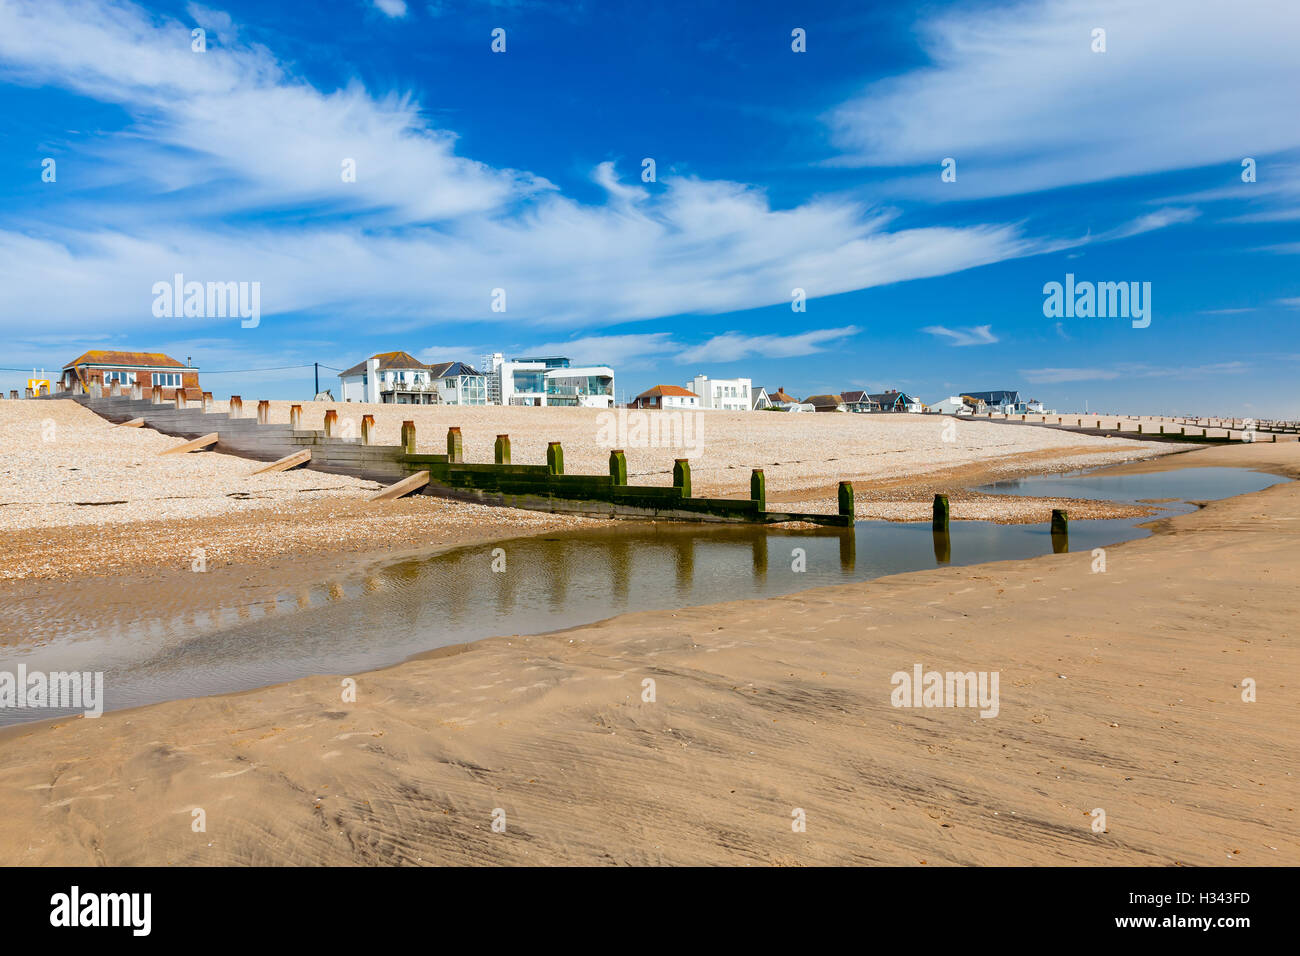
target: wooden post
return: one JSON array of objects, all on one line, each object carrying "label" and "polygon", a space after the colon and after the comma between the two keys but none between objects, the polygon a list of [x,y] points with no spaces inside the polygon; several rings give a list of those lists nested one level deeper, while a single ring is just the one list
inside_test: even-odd
[{"label": "wooden post", "polygon": [[687,498],[691,497],[691,471],[688,459],[676,459],[673,471],[673,486],[681,490],[682,497]]},{"label": "wooden post", "polygon": [[561,442],[549,442],[547,450],[547,466],[549,475],[562,475],[564,472],[564,463],[562,446]]},{"label": "wooden post", "polygon": [[936,494],[933,499],[932,512],[932,530],[945,532],[949,531],[950,511],[949,501],[947,495]]},{"label": "wooden post", "polygon": [[202,409],[205,413],[209,413],[213,411],[214,401],[212,393],[209,391],[204,391],[201,396],[202,400]]},{"label": "wooden post", "polygon": [[614,450],[610,452],[609,465],[609,471],[612,484],[622,486],[627,485],[627,467],[626,456],[623,450]]},{"label": "wooden post", "polygon": [[324,434],[326,438],[331,438],[336,437],[337,429],[338,414],[336,409],[327,409],[324,414]]},{"label": "wooden post", "polygon": [[269,400],[259,400],[257,411],[257,420],[259,424],[269,424],[270,404]]},{"label": "wooden post", "polygon": [[447,435],[447,455],[449,463],[463,463],[463,445],[461,429],[458,427],[449,427]]},{"label": "wooden post", "polygon": [[143,400],[143,386],[137,384],[132,386],[131,396],[132,400],[139,401]]},{"label": "wooden post", "polygon": [[10,398],[13,400],[17,400],[19,397],[17,389],[11,389],[10,394]]},{"label": "wooden post", "polygon": [[236,395],[232,395],[229,400],[229,405],[228,416],[232,419],[242,418],[242,400],[240,396]]},{"label": "wooden post", "polygon": [[413,455],[416,453],[416,430],[414,420],[407,420],[402,422],[401,431],[401,444],[404,454]]},{"label": "wooden post", "polygon": [[1142,428],[1142,424],[1138,423],[1136,427],[1137,432],[1138,434],[1142,434],[1143,429]]},{"label": "wooden post", "polygon": [[842,480],[838,483],[838,514],[842,516],[846,516],[851,518],[855,517],[855,499],[853,486],[851,482]]},{"label": "wooden post", "polygon": [[766,510],[766,492],[765,475],[763,469],[753,469],[751,474],[750,495],[751,499],[757,503],[757,510],[761,512]]},{"label": "wooden post", "polygon": [[375,422],[373,414],[364,414],[361,420],[361,436],[363,445],[370,445],[374,444],[374,436]]},{"label": "wooden post", "polygon": [[163,396],[162,389],[157,386],[152,386],[150,399],[152,404],[157,405],[163,404]]},{"label": "wooden post", "polygon": [[494,443],[494,460],[497,465],[506,465],[511,464],[511,446],[510,439],[508,434],[498,434]]},{"label": "wooden post", "polygon": [[183,388],[177,388],[174,392],[174,402],[175,408],[180,409],[186,408],[187,402],[186,390]]},{"label": "wooden post", "polygon": [[290,425],[292,430],[301,430],[302,412],[302,406],[299,404],[292,404],[290,410]]}]

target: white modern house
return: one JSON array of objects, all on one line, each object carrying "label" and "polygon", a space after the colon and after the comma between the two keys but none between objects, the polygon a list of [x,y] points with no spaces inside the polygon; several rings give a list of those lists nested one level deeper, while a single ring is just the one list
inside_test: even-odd
[{"label": "white modern house", "polygon": [[492,404],[528,406],[556,406],[602,408],[612,408],[614,404],[614,370],[602,365],[572,366],[568,358],[559,356],[531,357],[506,360],[501,352],[489,357],[491,370],[487,377],[488,402]]},{"label": "white modern house", "polygon": [[486,375],[462,362],[450,362],[431,365],[421,362],[407,352],[396,351],[377,354],[339,374],[342,401],[390,404],[436,404],[483,405],[487,403]]},{"label": "white modern house", "polygon": [[953,415],[969,415],[974,414],[976,408],[964,401],[962,396],[950,396],[941,401],[933,403],[929,406],[931,412]]},{"label": "white modern house", "polygon": [[697,375],[685,387],[700,397],[701,403],[700,407],[706,409],[742,411],[753,411],[751,395],[752,388],[750,378],[724,379],[711,379],[703,375]]}]

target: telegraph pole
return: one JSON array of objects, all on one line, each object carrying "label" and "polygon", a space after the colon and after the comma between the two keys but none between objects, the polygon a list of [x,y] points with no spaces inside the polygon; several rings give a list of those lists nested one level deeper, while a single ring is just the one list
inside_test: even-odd
[{"label": "telegraph pole", "polygon": [[315,381],[315,391],[313,395],[313,398],[320,393],[319,384],[319,362],[314,363]]}]

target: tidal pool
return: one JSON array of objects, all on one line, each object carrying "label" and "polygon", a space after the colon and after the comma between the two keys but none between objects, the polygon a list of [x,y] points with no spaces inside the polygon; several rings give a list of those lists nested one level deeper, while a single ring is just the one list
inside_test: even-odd
[{"label": "tidal pool", "polygon": [[[962,565],[1051,554],[1054,549],[1048,525],[1000,525],[988,522],[953,522],[947,539],[932,534],[929,523],[860,522],[852,529],[795,530],[764,527],[625,522],[608,528],[513,540],[398,561],[266,601],[168,620],[131,620],[59,633],[46,643],[7,651],[0,670],[104,672],[106,709],[245,690],[319,673],[349,675],[393,664],[420,652],[492,636],[544,633],[626,613],[757,598],[951,564]],[[991,493],[1129,501],[1158,500],[1168,512],[1191,510],[1189,503],[1256,491],[1285,479],[1243,469],[1195,468],[1138,475],[1072,474],[1001,482],[978,489]],[[1138,518],[1073,522],[1069,530],[1069,551],[1084,551],[1149,535]],[[0,709],[0,724],[57,716],[74,711]]]}]

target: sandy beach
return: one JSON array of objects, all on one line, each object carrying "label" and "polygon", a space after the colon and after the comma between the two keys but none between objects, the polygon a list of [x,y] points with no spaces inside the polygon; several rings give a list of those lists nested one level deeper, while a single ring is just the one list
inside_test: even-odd
[{"label": "sandy beach", "polygon": [[[7,729],[0,736],[0,860],[21,864],[423,864],[469,863],[1294,865],[1300,861],[1296,776],[1300,661],[1290,609],[1300,597],[1300,485],[1290,482],[1157,522],[1153,536],[1107,549],[1107,570],[1097,574],[1088,552],[922,572],[757,601],[629,615],[559,633],[498,637],[367,674],[319,676],[250,692]],[[891,675],[918,664],[928,669],[999,672],[1002,701],[994,719],[968,709],[891,707]],[[1300,477],[1300,445],[1278,443],[1210,448],[1127,469],[1236,465]],[[342,701],[343,677],[357,679],[356,702]],[[1258,683],[1257,702],[1241,699],[1247,678]],[[190,828],[196,807],[206,813],[206,832]],[[647,677],[655,682],[654,702],[643,697]]]},{"label": "sandy beach", "polygon": [[[0,401],[0,551],[0,595],[8,582],[189,573],[195,548],[203,548],[209,569],[245,572],[306,562],[314,569],[345,560],[579,526],[598,519],[491,508],[421,496],[371,504],[378,483],[303,469],[254,476],[260,463],[213,452],[158,456],[183,441],[145,428],[118,428],[71,400],[32,403]],[[833,512],[838,481],[854,482],[858,517],[916,521],[928,515],[933,493],[952,494],[954,520],[1047,521],[1052,508],[1068,506],[1079,519],[1144,515],[1144,509],[1108,503],[983,496],[963,489],[997,479],[1079,468],[1185,451],[1185,447],[979,422],[955,422],[953,442],[943,440],[944,419],[913,416],[796,415],[711,412],[699,414],[692,466],[695,494],[746,497],[751,467],[765,468],[769,501],[790,503],[810,512]],[[547,440],[563,441],[570,473],[606,473],[608,449],[596,445],[601,413],[585,409],[487,408],[337,404],[340,420],[359,430],[361,414],[374,414],[379,442],[397,443],[402,420],[415,420],[420,451],[441,451],[449,425],[462,425],[466,461],[491,462],[495,434],[512,433],[515,462],[544,462]],[[684,450],[661,447],[628,449],[629,471],[645,484],[671,484],[672,460]],[[270,420],[288,422],[290,403],[272,402]],[[320,427],[307,414],[328,406],[308,402],[303,427]]]}]

